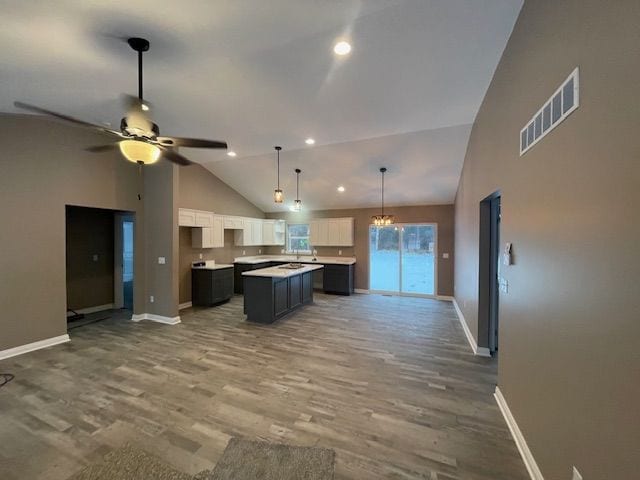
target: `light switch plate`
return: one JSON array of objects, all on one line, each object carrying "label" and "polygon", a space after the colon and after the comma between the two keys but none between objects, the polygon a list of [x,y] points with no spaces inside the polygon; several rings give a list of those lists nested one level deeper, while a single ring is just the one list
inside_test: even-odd
[{"label": "light switch plate", "polygon": [[449,257],[449,253],[443,253],[442,256],[443,259],[448,259]]},{"label": "light switch plate", "polygon": [[203,255],[201,252],[199,255],[199,259],[203,259]]},{"label": "light switch plate", "polygon": [[97,262],[99,257],[98,254],[94,254],[93,257],[92,256],[94,262]]},{"label": "light switch plate", "polygon": [[339,256],[343,255],[342,254],[342,250],[339,250],[338,253]]},{"label": "light switch plate", "polygon": [[150,303],[154,303],[154,297],[152,294],[150,297]]},{"label": "light switch plate", "polygon": [[583,478],[575,466],[573,466],[573,471],[572,480],[583,480]]},{"label": "light switch plate", "polygon": [[158,264],[166,264],[166,258],[164,257],[158,257]]}]

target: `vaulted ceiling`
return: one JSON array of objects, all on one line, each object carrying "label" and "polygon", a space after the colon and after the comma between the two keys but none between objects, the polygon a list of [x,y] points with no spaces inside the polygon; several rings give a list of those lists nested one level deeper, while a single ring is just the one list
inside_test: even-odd
[{"label": "vaulted ceiling", "polygon": [[[238,156],[232,159],[222,152],[185,149],[181,153],[200,163],[265,211],[278,210],[271,199],[276,177],[274,145],[283,145],[281,181],[288,201],[295,198],[294,168],[301,168],[301,196],[306,208],[344,208],[379,204],[379,166],[388,167],[386,201],[391,205],[453,202],[471,127],[522,4],[522,0],[257,0],[100,2],[81,0],[59,0],[55,2],[0,2],[2,25],[0,32],[0,111],[15,112],[13,100],[22,100],[95,122],[117,126],[123,112],[118,99],[121,92],[136,93],[136,56],[121,39],[141,35],[151,40],[151,49],[145,56],[145,97],[153,103],[152,113],[163,134],[225,139]],[[347,39],[354,48],[348,56],[338,58],[331,50],[337,39]],[[317,143],[310,147],[303,141],[312,136]],[[336,192],[337,185],[344,185],[345,193]]]}]

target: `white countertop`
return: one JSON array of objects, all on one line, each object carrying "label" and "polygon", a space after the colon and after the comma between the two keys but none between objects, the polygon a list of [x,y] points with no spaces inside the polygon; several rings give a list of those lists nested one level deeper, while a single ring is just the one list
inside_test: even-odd
[{"label": "white countertop", "polygon": [[249,264],[254,264],[273,261],[294,262],[316,264],[335,264],[352,265],[356,263],[356,257],[334,257],[318,256],[314,262],[312,255],[303,255],[298,258],[294,255],[259,255],[257,256],[250,256],[238,257],[234,259],[234,263]]},{"label": "white countertop", "polygon": [[241,274],[244,276],[267,277],[278,278],[285,278],[324,268],[321,264],[307,264],[297,269],[288,269],[277,267],[272,267],[248,271]]},{"label": "white countertop", "polygon": [[232,268],[235,266],[231,264],[218,264],[214,262],[216,261],[206,261],[204,266],[196,266],[192,264],[192,269],[213,270]]}]

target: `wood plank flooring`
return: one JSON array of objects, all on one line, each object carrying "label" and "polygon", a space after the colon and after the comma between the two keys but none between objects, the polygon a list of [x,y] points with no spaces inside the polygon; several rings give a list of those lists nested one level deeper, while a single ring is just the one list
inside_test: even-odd
[{"label": "wood plank flooring", "polygon": [[0,390],[0,471],[3,479],[63,480],[127,441],[165,460],[189,474],[214,467],[231,435],[306,446],[317,445],[336,450],[336,479],[523,480],[529,477],[493,398],[497,368],[492,360],[473,356],[450,303],[416,298],[359,295],[344,297],[316,294],[315,303],[270,326],[247,324],[242,313],[242,296],[218,308],[182,310],[182,324],[174,326],[114,319],[72,330],[71,343],[1,361],[0,371],[14,373],[17,379]]}]

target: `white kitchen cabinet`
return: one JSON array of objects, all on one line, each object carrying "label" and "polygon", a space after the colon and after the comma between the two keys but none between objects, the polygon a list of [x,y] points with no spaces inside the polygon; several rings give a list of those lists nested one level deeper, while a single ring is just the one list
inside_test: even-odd
[{"label": "white kitchen cabinet", "polygon": [[326,219],[315,219],[310,222],[310,242],[312,247],[321,246],[353,246],[354,242],[354,222],[353,218],[330,218]]},{"label": "white kitchen cabinet", "polygon": [[244,228],[244,220],[246,220],[241,217],[233,216],[224,216],[223,220],[224,222],[224,228],[227,229],[234,229],[239,230]]},{"label": "white kitchen cabinet", "polygon": [[342,218],[338,220],[338,246],[354,246],[354,218]]},{"label": "white kitchen cabinet", "polygon": [[196,227],[196,211],[191,209],[179,208],[179,226],[192,227]]},{"label": "white kitchen cabinet", "polygon": [[253,224],[252,229],[252,245],[257,246],[263,245],[263,220],[259,219],[251,219],[251,223]]},{"label": "white kitchen cabinet", "polygon": [[211,227],[204,227],[192,228],[192,248],[220,248],[224,247],[224,234],[223,217],[216,215],[212,215],[211,220]]},{"label": "white kitchen cabinet", "polygon": [[214,213],[205,211],[201,211],[195,210],[195,222],[197,227],[213,227],[213,219]]},{"label": "white kitchen cabinet", "polygon": [[283,246],[285,243],[285,220],[272,220],[268,219],[266,220],[262,220],[262,245],[269,246]]}]

